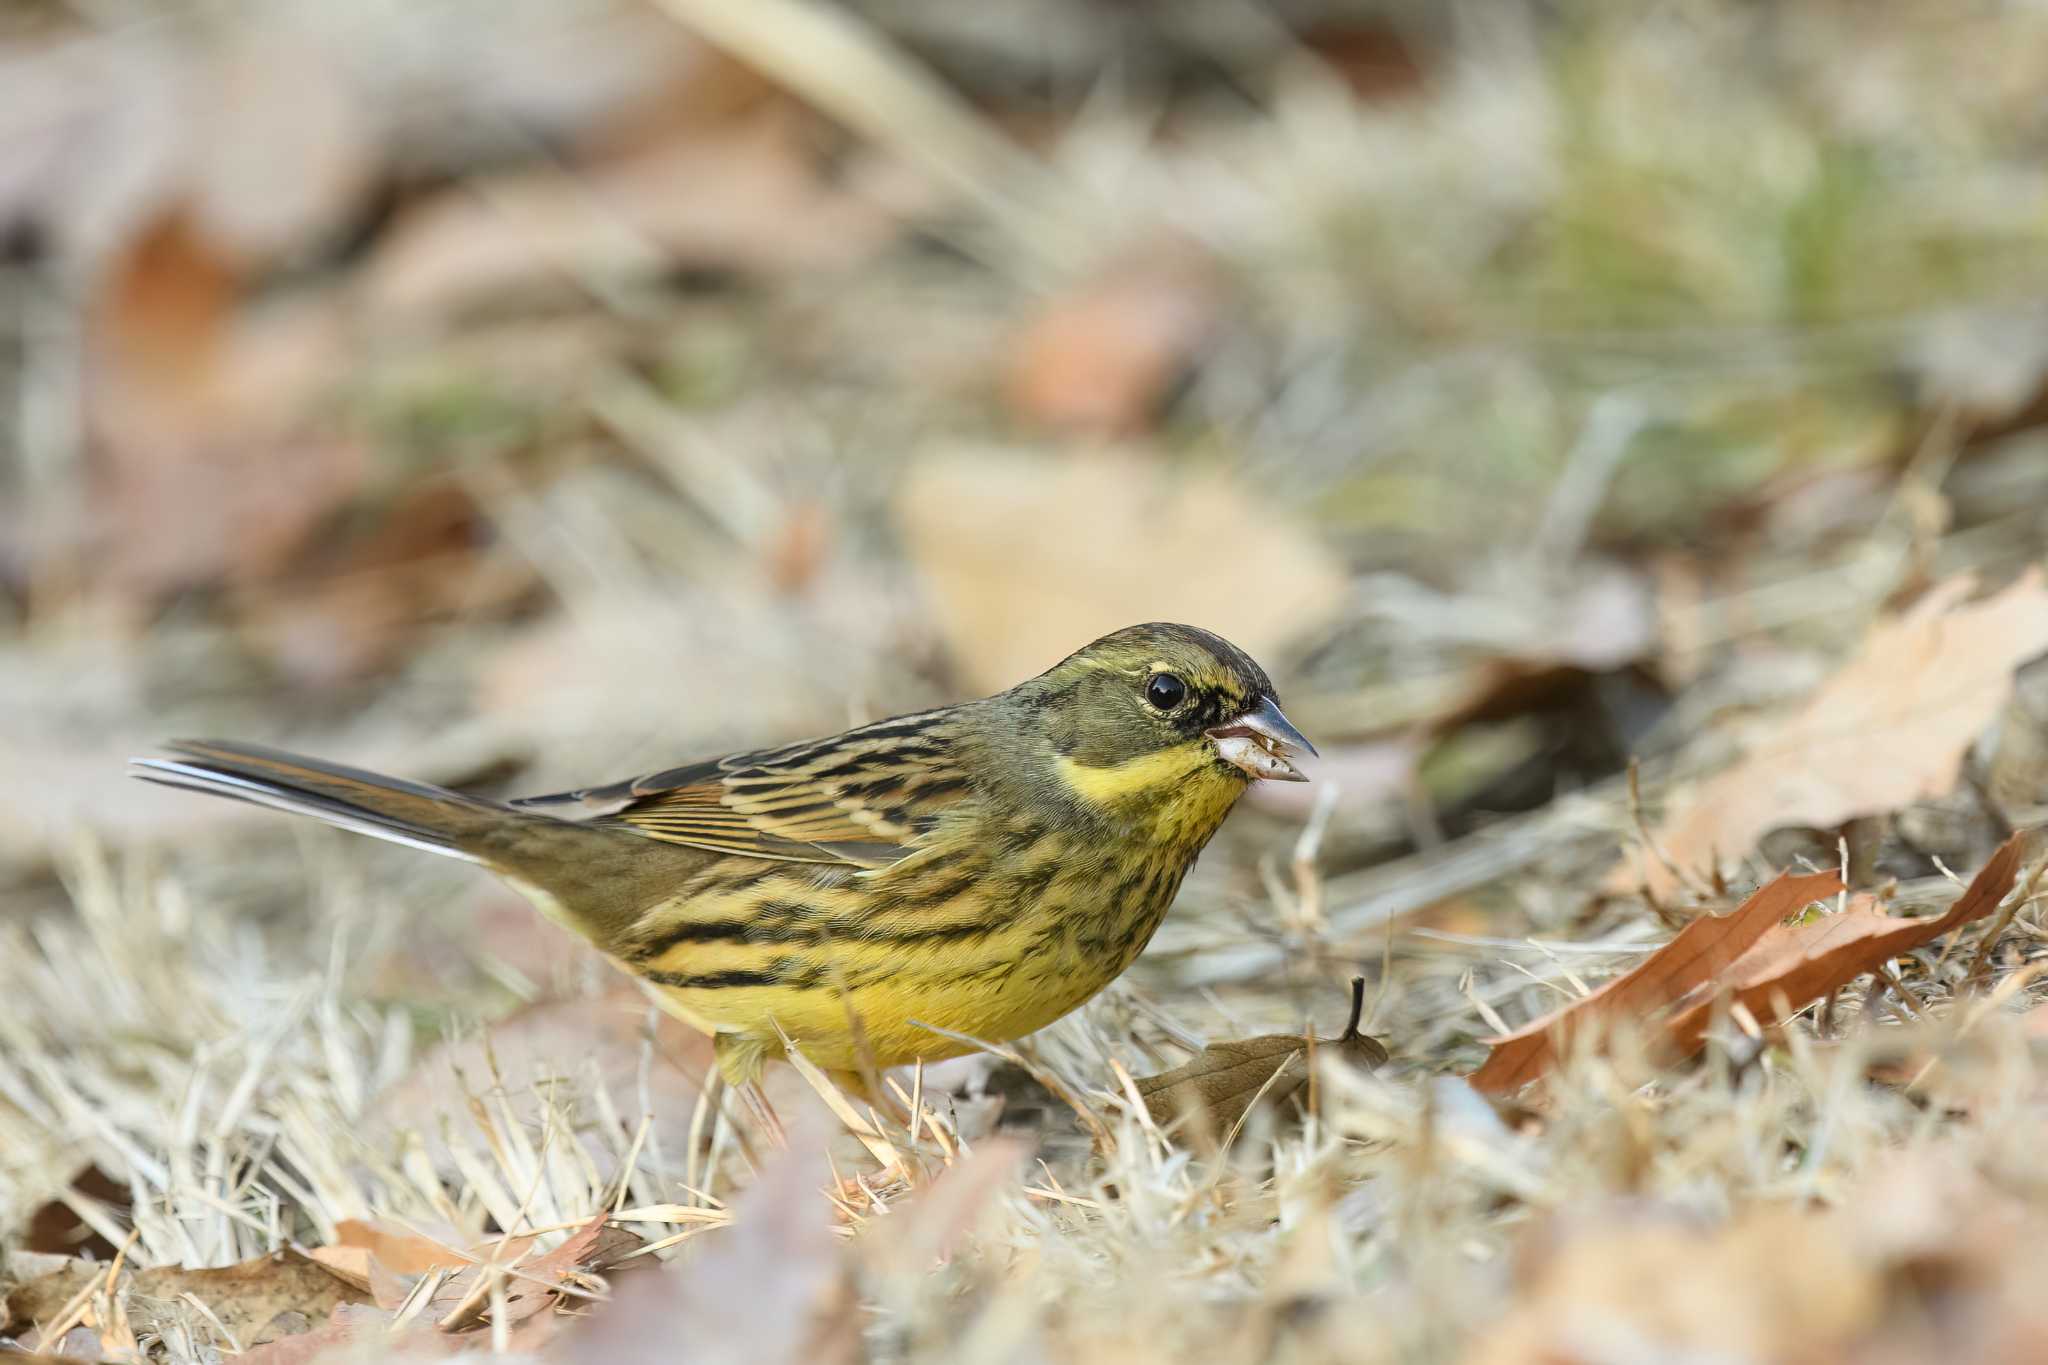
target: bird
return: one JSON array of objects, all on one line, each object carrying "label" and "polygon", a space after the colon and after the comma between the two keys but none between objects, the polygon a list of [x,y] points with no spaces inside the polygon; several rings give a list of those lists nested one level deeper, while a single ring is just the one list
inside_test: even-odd
[{"label": "bird", "polygon": [[503,802],[232,740],[177,740],[129,766],[139,778],[314,817],[345,829],[482,865],[653,989],[661,1006],[711,1036],[718,1070],[728,1084],[748,1085],[792,1047],[853,1094],[869,1093],[880,1068],[942,1059],[1033,1033],[1076,1008],[1125,971],[1153,936],[1197,857],[1252,782],[1308,780],[1296,760],[1316,750],[1283,714],[1268,674],[1246,653],[1209,630],[1152,622],[1120,629],[1084,646],[1039,675],[989,697],[874,721],[827,737],[696,761],[605,785]]}]

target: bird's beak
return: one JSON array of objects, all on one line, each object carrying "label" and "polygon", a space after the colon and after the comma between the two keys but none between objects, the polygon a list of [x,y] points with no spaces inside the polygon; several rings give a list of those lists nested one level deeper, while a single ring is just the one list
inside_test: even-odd
[{"label": "bird's beak", "polygon": [[1263,697],[1254,708],[1231,721],[1206,732],[1222,758],[1255,779],[1303,781],[1308,779],[1290,759],[1301,754],[1316,755],[1313,745],[1286,718],[1273,699]]}]

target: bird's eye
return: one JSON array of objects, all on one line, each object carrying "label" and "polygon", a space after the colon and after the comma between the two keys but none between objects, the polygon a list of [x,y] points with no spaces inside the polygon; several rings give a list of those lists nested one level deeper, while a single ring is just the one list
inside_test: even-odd
[{"label": "bird's eye", "polygon": [[1149,680],[1146,690],[1146,699],[1155,708],[1161,711],[1170,711],[1185,699],[1187,687],[1182,679],[1172,673],[1158,673]]}]

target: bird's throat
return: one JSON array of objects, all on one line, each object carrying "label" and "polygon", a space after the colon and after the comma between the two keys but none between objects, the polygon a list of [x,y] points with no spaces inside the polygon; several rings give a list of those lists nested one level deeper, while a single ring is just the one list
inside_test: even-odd
[{"label": "bird's throat", "polygon": [[1177,848],[1191,858],[1208,841],[1247,786],[1243,778],[1216,762],[1212,746],[1205,741],[1148,753],[1113,765],[1090,766],[1062,756],[1057,762],[1058,777],[1079,804],[1101,816],[1135,826],[1163,848]]}]

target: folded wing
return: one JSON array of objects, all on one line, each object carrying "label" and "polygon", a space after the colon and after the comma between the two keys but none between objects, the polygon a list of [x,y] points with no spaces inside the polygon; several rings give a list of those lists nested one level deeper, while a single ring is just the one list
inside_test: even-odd
[{"label": "folded wing", "polygon": [[965,776],[953,761],[945,710],[885,720],[821,740],[702,761],[613,784],[515,801],[514,806],[541,809],[560,817],[628,827],[648,837],[713,851],[757,858],[875,868],[896,862],[917,850],[945,812],[974,795]]}]

